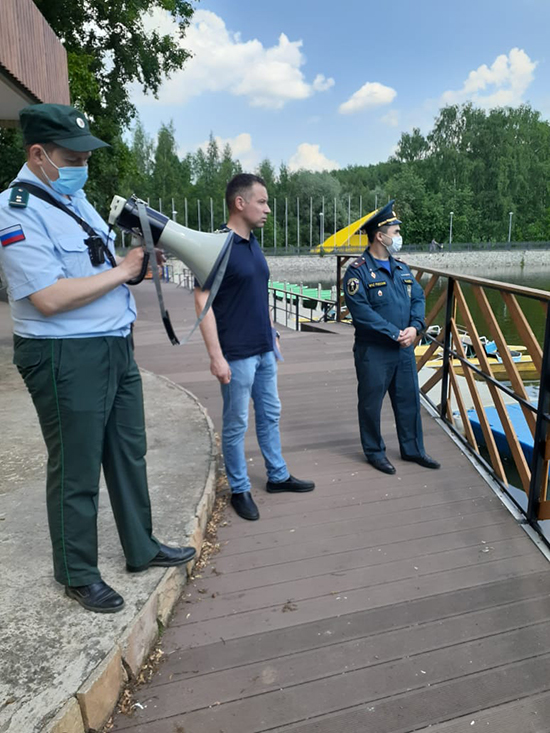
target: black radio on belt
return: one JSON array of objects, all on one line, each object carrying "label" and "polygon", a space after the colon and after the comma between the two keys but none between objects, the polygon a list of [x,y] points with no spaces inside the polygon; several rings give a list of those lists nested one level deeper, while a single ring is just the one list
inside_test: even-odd
[{"label": "black radio on belt", "polygon": [[102,238],[96,235],[88,237],[85,241],[85,243],[88,248],[89,257],[92,265],[97,266],[104,264],[105,260],[105,248]]}]

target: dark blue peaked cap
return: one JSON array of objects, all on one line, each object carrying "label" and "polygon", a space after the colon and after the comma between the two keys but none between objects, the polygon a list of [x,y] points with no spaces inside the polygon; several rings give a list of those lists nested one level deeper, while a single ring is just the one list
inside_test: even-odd
[{"label": "dark blue peaked cap", "polygon": [[370,219],[367,220],[363,226],[363,228],[369,235],[378,229],[383,226],[394,226],[402,223],[397,217],[393,209],[393,205],[396,200],[391,200],[388,204],[380,208],[374,212]]}]

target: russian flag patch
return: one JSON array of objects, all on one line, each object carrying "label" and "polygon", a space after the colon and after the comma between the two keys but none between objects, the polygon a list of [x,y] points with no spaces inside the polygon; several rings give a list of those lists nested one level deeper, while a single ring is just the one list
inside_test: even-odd
[{"label": "russian flag patch", "polygon": [[17,223],[17,225],[0,230],[0,244],[3,246],[7,246],[26,239],[21,225]]}]

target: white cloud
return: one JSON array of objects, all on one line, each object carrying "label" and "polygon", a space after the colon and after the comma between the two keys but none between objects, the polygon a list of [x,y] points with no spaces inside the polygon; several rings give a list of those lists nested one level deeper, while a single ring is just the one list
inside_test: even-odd
[{"label": "white cloud", "polygon": [[328,159],[320,150],[320,146],[316,144],[303,143],[298,146],[296,153],[290,159],[288,163],[288,169],[292,172],[302,169],[317,172],[328,170],[340,169],[340,165],[335,161]]},{"label": "white cloud", "polygon": [[395,110],[390,110],[387,114],[381,117],[379,120],[390,127],[397,127],[399,124],[399,113]]},{"label": "white cloud", "polygon": [[453,104],[471,101],[482,107],[515,106],[523,102],[525,92],[532,82],[534,77],[534,71],[538,63],[531,60],[523,49],[513,48],[508,55],[504,54],[498,56],[490,67],[485,64],[470,72],[461,90],[448,90],[441,97],[443,104]]},{"label": "white cloud", "polygon": [[367,82],[346,101],[340,105],[339,110],[340,114],[351,114],[361,110],[390,104],[395,98],[397,93],[393,88],[385,86],[377,82]]},{"label": "white cloud", "polygon": [[[193,56],[187,61],[183,70],[177,72],[164,83],[159,93],[159,103],[169,105],[180,104],[195,96],[208,92],[226,92],[246,98],[251,106],[279,109],[290,101],[305,99],[318,92],[325,91],[334,85],[334,80],[318,73],[312,83],[308,83],[301,69],[305,62],[301,40],[292,41],[282,32],[276,46],[266,47],[257,39],[243,41],[240,34],[228,30],[223,19],[211,11],[197,10],[182,42],[182,46],[192,52]],[[156,10],[148,17],[147,26],[175,36],[175,25],[166,13]]]},{"label": "white cloud", "polygon": [[[240,160],[244,170],[252,170],[256,168],[260,161],[260,155],[253,147],[251,134],[247,133],[242,133],[232,138],[222,138],[218,136],[214,138],[217,143],[221,154],[227,143],[231,147],[233,159]],[[207,139],[197,147],[206,151],[209,142]]]},{"label": "white cloud", "polygon": [[322,74],[318,74],[315,78],[312,86],[314,90],[320,92],[325,91],[331,88],[335,83],[333,78],[327,78]]}]

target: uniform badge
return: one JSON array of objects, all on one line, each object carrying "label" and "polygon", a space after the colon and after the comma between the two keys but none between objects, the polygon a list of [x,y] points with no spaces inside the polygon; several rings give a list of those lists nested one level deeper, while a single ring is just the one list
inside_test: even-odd
[{"label": "uniform badge", "polygon": [[0,243],[3,247],[22,241],[26,239],[21,224],[16,225],[0,230]]},{"label": "uniform badge", "polygon": [[356,278],[350,278],[347,283],[347,293],[351,296],[355,295],[357,292],[359,288],[359,280]]},{"label": "uniform badge", "polygon": [[407,292],[410,299],[412,296],[412,284],[407,284]]},{"label": "uniform badge", "polygon": [[376,278],[376,273],[372,271],[371,272],[371,276],[373,279]]},{"label": "uniform badge", "polygon": [[383,291],[382,290],[378,290],[377,294],[380,298],[383,294]]},{"label": "uniform badge", "polygon": [[29,193],[26,189],[19,187],[12,187],[10,197],[8,202],[10,207],[15,208],[26,208],[28,204],[29,200]]}]

